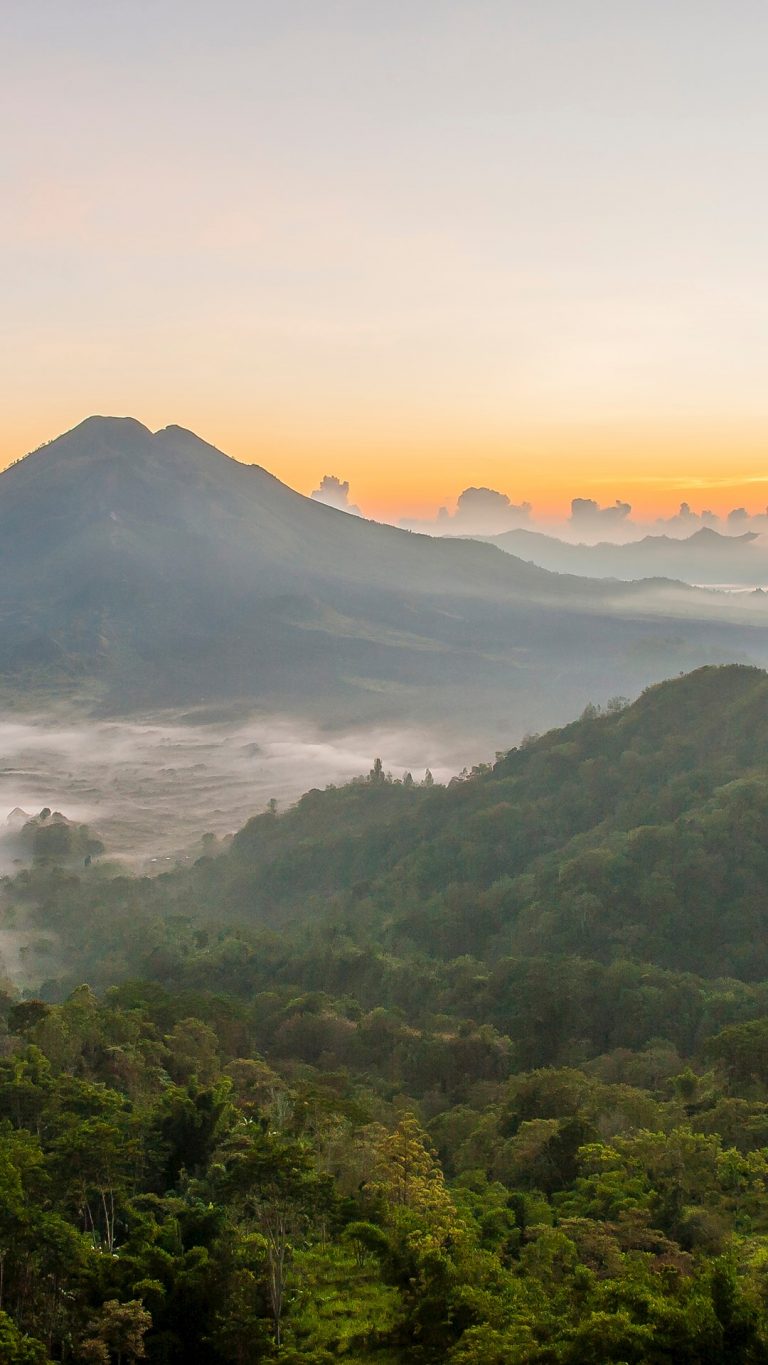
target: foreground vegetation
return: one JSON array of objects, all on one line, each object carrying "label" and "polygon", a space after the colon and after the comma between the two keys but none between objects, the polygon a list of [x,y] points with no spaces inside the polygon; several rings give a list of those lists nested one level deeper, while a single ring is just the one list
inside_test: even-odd
[{"label": "foreground vegetation", "polygon": [[0,1357],[3,1361],[314,1362],[572,1362],[768,1362],[768,904],[768,677],[754,669],[707,669],[525,745],[446,788],[391,781],[376,765],[366,781],[306,797],[284,817],[267,810],[221,850],[210,839],[197,866],[149,880],[126,878],[105,865],[58,867],[47,853],[6,887],[6,915],[37,928],[32,960],[59,964],[36,1000],[7,997],[0,1077]]}]

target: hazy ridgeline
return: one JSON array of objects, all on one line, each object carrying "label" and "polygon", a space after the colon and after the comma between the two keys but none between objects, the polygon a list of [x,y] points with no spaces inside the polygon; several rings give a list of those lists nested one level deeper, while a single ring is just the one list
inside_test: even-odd
[{"label": "hazy ridgeline", "polygon": [[725,535],[705,526],[681,539],[664,534],[649,535],[634,542],[618,543],[609,539],[593,544],[583,543],[575,544],[528,529],[514,530],[485,539],[499,548],[554,572],[626,580],[659,576],[681,580],[687,583],[743,590],[754,589],[768,585],[768,539],[763,532]]}]

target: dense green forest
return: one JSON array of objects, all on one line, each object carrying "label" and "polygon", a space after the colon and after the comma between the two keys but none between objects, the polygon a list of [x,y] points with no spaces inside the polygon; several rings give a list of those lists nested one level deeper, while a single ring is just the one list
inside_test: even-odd
[{"label": "dense green forest", "polygon": [[472,1365],[768,1362],[768,676],[755,668],[709,668],[648,690],[632,707],[618,700],[440,787],[425,779],[394,781],[378,765],[352,785],[308,794],[290,811],[258,814],[226,845],[208,836],[194,865],[152,878],[129,877],[105,857],[81,857],[87,831],[69,848],[39,844],[33,864],[3,886],[4,924],[29,931],[28,969],[44,982],[32,998],[6,992],[0,1074],[0,1361],[133,1362],[426,1362]]}]

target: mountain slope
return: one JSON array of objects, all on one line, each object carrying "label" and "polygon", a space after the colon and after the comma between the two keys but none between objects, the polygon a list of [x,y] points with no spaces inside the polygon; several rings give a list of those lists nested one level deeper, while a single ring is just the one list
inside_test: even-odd
[{"label": "mountain slope", "polygon": [[550,536],[520,528],[492,537],[481,537],[483,541],[548,570],[597,578],[614,577],[627,580],[657,575],[699,584],[727,584],[752,586],[768,584],[768,555],[764,538],[751,531],[738,536],[726,536],[704,526],[684,540],[664,535],[647,536],[636,542],[621,544],[602,542],[595,545],[571,544]]},{"label": "mountain slope", "polygon": [[0,676],[7,687],[87,696],[113,709],[226,701],[308,711],[329,722],[454,717],[479,736],[497,737],[558,720],[593,696],[635,691],[654,677],[711,660],[768,660],[768,634],[763,603],[733,611],[727,601],[664,582],[625,585],[555,575],[476,542],[433,539],[357,519],[302,497],[257,466],[241,465],[178,426],[154,434],[133,419],[92,418],[0,475]]}]

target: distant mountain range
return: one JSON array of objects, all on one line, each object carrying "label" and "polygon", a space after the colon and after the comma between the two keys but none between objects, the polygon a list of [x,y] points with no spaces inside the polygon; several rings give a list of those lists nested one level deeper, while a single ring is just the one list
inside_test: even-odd
[{"label": "distant mountain range", "polygon": [[634,692],[652,680],[711,661],[768,662],[768,604],[759,599],[735,602],[669,582],[607,583],[553,573],[477,541],[430,538],[355,518],[297,494],[260,467],[238,463],[179,426],[153,433],[134,419],[93,417],[0,474],[0,681],[7,700],[76,696],[113,712],[169,706],[258,706],[308,714],[331,723],[459,720],[466,733],[505,739],[563,718],[589,699]]},{"label": "distant mountain range", "polygon": [[768,539],[754,532],[733,536],[723,535],[710,528],[702,528],[683,540],[663,535],[648,535],[639,541],[623,544],[604,542],[593,545],[568,543],[551,536],[521,528],[508,531],[496,536],[478,538],[505,551],[551,571],[598,578],[614,577],[623,580],[659,576],[680,579],[691,584],[708,585],[759,586],[768,585]]}]

